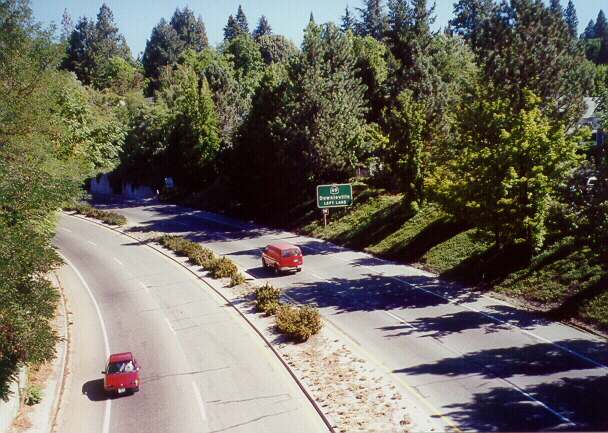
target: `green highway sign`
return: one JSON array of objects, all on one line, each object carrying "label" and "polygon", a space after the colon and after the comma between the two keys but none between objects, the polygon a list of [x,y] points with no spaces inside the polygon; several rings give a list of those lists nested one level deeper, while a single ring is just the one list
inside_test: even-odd
[{"label": "green highway sign", "polygon": [[351,206],[353,202],[352,185],[350,184],[336,184],[332,185],[317,185],[317,205],[320,209]]}]

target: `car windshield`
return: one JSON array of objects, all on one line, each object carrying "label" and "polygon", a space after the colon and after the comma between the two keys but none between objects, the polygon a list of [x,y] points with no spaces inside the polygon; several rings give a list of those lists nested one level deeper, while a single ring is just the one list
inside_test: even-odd
[{"label": "car windshield", "polygon": [[283,250],[282,255],[283,257],[287,257],[296,256],[300,254],[300,253],[299,249],[295,248],[291,249],[285,250]]},{"label": "car windshield", "polygon": [[108,374],[119,373],[127,372],[128,370],[128,366],[129,362],[113,362],[115,363],[111,363],[108,365],[107,372]]}]

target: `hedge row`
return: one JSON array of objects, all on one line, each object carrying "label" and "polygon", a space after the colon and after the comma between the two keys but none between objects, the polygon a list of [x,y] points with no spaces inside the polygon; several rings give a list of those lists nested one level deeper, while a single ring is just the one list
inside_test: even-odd
[{"label": "hedge row", "polygon": [[257,288],[255,292],[256,301],[256,308],[260,311],[268,315],[276,314],[275,321],[277,329],[282,333],[299,342],[303,342],[319,332],[322,326],[321,318],[317,308],[310,306],[296,307],[280,303],[280,289],[274,287],[267,283],[265,285]]},{"label": "hedge row", "polygon": [[225,257],[218,258],[210,249],[204,247],[197,243],[188,240],[182,237],[173,235],[164,235],[158,239],[160,244],[181,256],[188,257],[191,263],[198,265],[210,273],[212,278],[230,278],[230,285],[233,286],[241,284],[245,282],[245,277],[239,272],[237,266],[229,259]]},{"label": "hedge row", "polygon": [[124,216],[115,212],[101,210],[87,204],[78,204],[64,208],[64,210],[69,211],[75,211],[76,213],[84,215],[88,217],[97,219],[107,224],[113,225],[122,226],[127,224],[127,218]]}]

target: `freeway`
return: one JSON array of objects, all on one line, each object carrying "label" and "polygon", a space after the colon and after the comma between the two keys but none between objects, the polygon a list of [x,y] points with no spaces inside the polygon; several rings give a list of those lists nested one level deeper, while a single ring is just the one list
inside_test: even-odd
[{"label": "freeway", "polygon": [[[301,302],[318,304],[325,318],[347,335],[390,373],[398,386],[407,383],[408,389],[433,406],[439,415],[446,418],[463,430],[491,431],[574,430],[608,431],[608,411],[604,408],[608,397],[608,345],[604,339],[560,323],[556,323],[507,303],[438,279],[433,275],[415,268],[378,259],[364,253],[344,249],[322,241],[231,219],[220,215],[152,202],[112,204],[107,206],[127,216],[131,230],[152,230],[184,235],[232,259],[253,276],[283,289],[287,295]],[[277,277],[261,268],[259,248],[275,240],[284,240],[302,246],[306,262],[302,273]]]},{"label": "freeway", "polygon": [[[99,225],[70,216],[61,216],[55,243],[67,264],[59,271],[70,311],[71,331],[69,373],[55,431],[63,433],[154,432],[321,432],[327,430],[317,413],[280,362],[236,312],[182,267],[149,248]],[[133,351],[141,366],[141,390],[132,396],[110,397],[104,393],[101,373],[109,352]]]}]

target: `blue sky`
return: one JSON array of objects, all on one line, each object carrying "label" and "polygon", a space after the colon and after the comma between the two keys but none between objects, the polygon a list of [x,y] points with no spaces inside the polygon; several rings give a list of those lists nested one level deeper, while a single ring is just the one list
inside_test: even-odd
[{"label": "blue sky", "polygon": [[[130,46],[134,56],[144,50],[146,41],[152,29],[162,17],[169,19],[177,7],[189,6],[196,14],[203,16],[210,42],[214,46],[224,38],[222,30],[230,14],[235,14],[239,4],[241,4],[249,21],[250,28],[254,28],[261,14],[265,14],[274,32],[285,35],[299,45],[302,39],[302,30],[306,26],[311,10],[318,23],[330,21],[339,22],[347,4],[352,8],[360,6],[363,0],[198,0],[182,1],[160,0],[105,0],[114,13],[115,20]],[[81,16],[95,17],[103,0],[31,0],[31,6],[38,21],[48,24],[52,22],[60,25],[63,12],[66,8],[75,22]],[[581,33],[589,21],[595,18],[602,7],[608,10],[607,0],[575,0]],[[451,17],[454,0],[436,0],[436,29],[445,26]],[[565,6],[567,0],[561,0]]]}]

